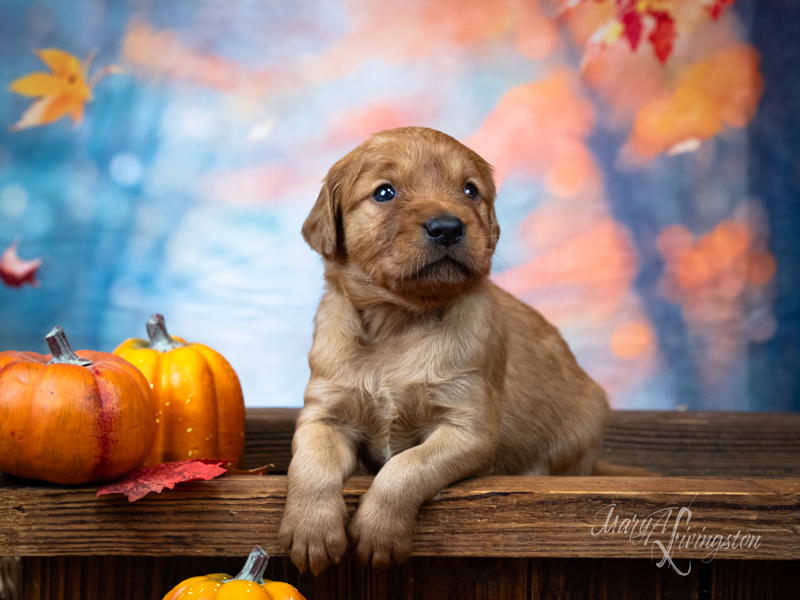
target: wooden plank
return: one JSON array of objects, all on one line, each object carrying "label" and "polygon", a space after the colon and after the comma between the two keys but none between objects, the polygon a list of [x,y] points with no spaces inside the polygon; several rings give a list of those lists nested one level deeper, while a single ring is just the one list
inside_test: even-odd
[{"label": "wooden plank", "polygon": [[[763,598],[792,600],[797,597],[796,561],[740,561],[716,560],[710,563],[695,562],[690,574],[682,576],[647,559],[475,558],[418,557],[382,572],[358,568],[350,557],[316,577],[299,573],[287,558],[279,557],[269,561],[265,577],[291,583],[309,600],[440,600],[444,598],[463,600],[550,600],[554,598],[634,600],[645,598],[656,600],[698,600],[702,598]],[[218,558],[177,556],[168,557],[92,556],[88,557],[28,557],[24,563],[26,600],[160,600],[174,585],[192,576],[214,572],[236,573],[245,557]]]},{"label": "wooden plank", "polygon": [[[235,576],[244,563],[245,557],[184,557],[86,556],[72,557],[28,557],[24,559],[24,600],[159,600],[178,583],[193,576],[217,572],[226,572]],[[300,575],[288,560],[278,558],[270,561],[265,576],[271,579],[286,581],[313,595],[313,577]]]},{"label": "wooden plank", "polygon": [[315,578],[305,590],[299,587],[309,600],[421,600],[441,600],[446,597],[461,600],[486,599],[509,600],[527,600],[528,578],[528,558],[457,558],[417,557],[400,566],[394,566],[385,571],[376,572],[369,568],[358,568],[351,557],[346,557],[340,565],[328,569]]},{"label": "wooden plank", "polygon": [[244,468],[248,469],[257,468],[270,463],[276,465],[271,472],[280,473],[286,473],[291,459],[291,443],[295,428],[295,424],[300,411],[296,409],[279,408],[259,409],[247,408],[246,413],[246,428]]},{"label": "wooden plank", "polygon": [[716,561],[711,564],[711,574],[703,591],[708,598],[722,598],[736,600],[745,600],[751,598],[767,598],[771,600],[796,600],[800,594],[798,587],[798,563],[790,561]]},{"label": "wooden plank", "polygon": [[617,464],[645,467],[666,476],[764,477],[800,477],[800,413],[686,412],[642,412],[614,411],[602,448],[601,459]]},{"label": "wooden plank", "polygon": [[[672,412],[646,411],[614,411],[601,452],[601,458],[615,464],[643,467],[667,476],[759,477],[800,477],[800,413]],[[275,464],[274,473],[285,473],[291,458],[291,441],[299,409],[248,409],[245,462],[248,469],[271,463]]]},{"label": "wooden plank", "polygon": [[531,559],[530,596],[531,600],[548,600],[553,598],[586,599],[638,600],[642,598],[672,600],[698,600],[699,578],[700,568],[683,577],[668,568],[659,568],[654,561],[637,559],[542,559]]},{"label": "wooden plank", "polygon": [[[428,556],[660,558],[666,552],[671,558],[782,559],[800,559],[800,479],[775,479],[547,477],[484,477],[462,482],[444,490],[438,498],[423,505],[416,523],[414,556]],[[260,544],[272,555],[282,555],[276,541],[286,495],[286,476],[228,477],[211,481],[179,484],[175,489],[130,503],[120,496],[96,498],[94,486],[34,485],[7,477],[0,487],[0,555],[93,555],[116,554],[148,556],[190,555],[245,556],[255,542]],[[355,477],[345,484],[344,496],[351,512],[372,479]],[[713,553],[713,536],[718,536],[730,546]],[[689,547],[676,548],[682,539]]]},{"label": "wooden plank", "polygon": [[[681,587],[671,587],[669,595],[657,593],[667,579],[676,578],[645,560],[621,560],[478,558],[445,558],[421,557],[382,572],[358,568],[353,560],[345,559],[339,566],[328,569],[319,576],[299,575],[287,558],[272,558],[265,574],[266,578],[290,582],[309,600],[439,600],[443,598],[507,600],[570,598],[646,598],[677,600],[693,598],[691,589],[696,586],[696,577],[682,578]],[[160,600],[177,583],[195,575],[213,572],[236,572],[245,558],[149,557],[32,557],[25,560],[25,600]]]}]

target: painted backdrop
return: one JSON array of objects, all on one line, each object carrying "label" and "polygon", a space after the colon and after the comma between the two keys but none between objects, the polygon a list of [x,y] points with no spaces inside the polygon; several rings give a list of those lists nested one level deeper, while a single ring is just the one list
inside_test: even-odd
[{"label": "painted backdrop", "polygon": [[329,166],[374,131],[404,125],[424,125],[447,132],[479,152],[495,167],[499,188],[497,206],[502,232],[492,275],[499,285],[536,307],[561,329],[584,368],[608,389],[614,408],[798,410],[798,224],[800,48],[792,29],[799,12],[792,1],[706,0],[591,1],[507,0],[108,1],[4,0],[0,5],[0,251],[5,248],[5,283],[0,286],[0,349],[46,351],[43,337],[56,323],[64,327],[74,347],[111,351],[125,337],[142,337],[150,313],[163,312],[172,333],[213,346],[227,357],[240,376],[248,406],[301,406],[314,311],[322,292],[321,263],[298,233]]}]

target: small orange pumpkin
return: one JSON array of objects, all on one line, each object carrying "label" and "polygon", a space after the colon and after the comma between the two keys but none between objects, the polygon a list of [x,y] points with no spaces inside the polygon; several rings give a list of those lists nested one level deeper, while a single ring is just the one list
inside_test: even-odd
[{"label": "small orange pumpkin", "polygon": [[181,338],[168,335],[163,316],[155,313],[146,324],[149,340],[129,339],[118,346],[114,352],[138,368],[149,382],[155,396],[157,407],[157,428],[156,440],[144,463],[147,467],[166,462],[205,458],[233,459],[230,467],[238,468],[241,464],[244,452],[245,408],[240,384],[236,373],[222,355],[202,344],[186,342]]},{"label": "small orange pumpkin", "polygon": [[53,355],[43,356],[32,352],[0,351],[0,470],[20,477],[44,480],[62,484],[74,484],[117,479],[141,464],[151,448],[156,435],[155,402],[148,383],[139,371],[120,358],[110,353],[87,351],[72,352],[62,328],[57,327],[45,337]]},{"label": "small orange pumpkin", "polygon": [[193,577],[182,582],[165,595],[164,600],[305,600],[304,596],[288,583],[264,580],[263,576],[269,557],[263,549],[256,545],[251,552],[244,567],[235,578],[222,573]]}]

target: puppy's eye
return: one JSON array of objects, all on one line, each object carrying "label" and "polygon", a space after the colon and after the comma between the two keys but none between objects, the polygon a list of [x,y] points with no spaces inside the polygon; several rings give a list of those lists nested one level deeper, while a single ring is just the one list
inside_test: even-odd
[{"label": "puppy's eye", "polygon": [[464,188],[464,193],[470,198],[474,200],[478,198],[479,194],[477,188],[471,183],[467,183]]},{"label": "puppy's eye", "polygon": [[383,202],[393,200],[396,196],[396,192],[393,187],[389,184],[383,184],[376,189],[373,193],[373,198],[378,202]]}]

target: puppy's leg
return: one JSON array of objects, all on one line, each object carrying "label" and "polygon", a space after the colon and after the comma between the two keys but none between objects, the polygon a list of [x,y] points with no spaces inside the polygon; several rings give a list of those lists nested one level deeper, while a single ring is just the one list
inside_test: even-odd
[{"label": "puppy's leg", "polygon": [[442,424],[426,441],[395,456],[382,467],[368,491],[362,496],[359,508],[349,523],[348,530],[359,564],[365,566],[372,559],[373,568],[380,569],[388,567],[394,559],[395,563],[404,563],[411,554],[413,530],[419,506],[448,485],[463,478],[483,472],[490,466],[493,455],[493,444],[487,443],[485,431]]},{"label": "puppy's leg", "polygon": [[279,535],[279,543],[286,552],[290,551],[292,560],[299,570],[303,571],[310,566],[313,573],[317,574],[333,562],[337,564],[347,548],[347,539],[344,525],[347,513],[342,494],[342,484],[356,467],[355,445],[347,430],[331,424],[320,416],[312,414],[302,416],[293,440],[293,456],[288,473],[288,492],[285,511]]}]

